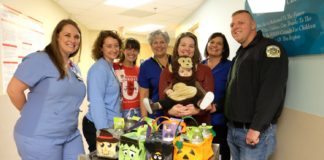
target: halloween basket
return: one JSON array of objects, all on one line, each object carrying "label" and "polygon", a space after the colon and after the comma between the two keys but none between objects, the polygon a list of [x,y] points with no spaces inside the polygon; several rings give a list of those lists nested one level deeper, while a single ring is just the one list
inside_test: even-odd
[{"label": "halloween basket", "polygon": [[146,138],[144,145],[146,149],[147,153],[147,159],[150,160],[172,160],[173,158],[173,145],[172,141],[174,138],[177,131],[176,131],[178,127],[179,122],[182,129],[183,130],[185,130],[185,125],[180,118],[180,120],[171,119],[167,117],[163,116],[160,116],[155,119],[152,124],[153,124],[154,131],[150,136]]},{"label": "halloween basket", "polygon": [[[126,159],[133,160],[145,160],[146,158],[146,151],[144,145],[145,140],[151,133],[151,126],[145,121],[143,120],[138,122],[128,130],[131,131],[131,132],[126,131],[129,133],[124,134],[120,137],[118,158],[122,160]],[[130,130],[137,129],[136,131],[132,131]]]},{"label": "halloween basket", "polygon": [[[198,124],[195,119],[189,116],[188,117],[184,117],[183,120],[186,119],[190,119],[194,121],[197,125],[196,127],[188,127],[187,125],[187,129],[186,133],[181,133],[177,136],[175,138],[173,141],[174,148],[173,157],[174,160],[185,160],[183,159],[192,160],[209,160],[213,155],[212,142],[214,134],[210,134],[208,137],[204,137],[201,135],[200,141],[197,141],[194,134],[199,133],[201,134],[202,132],[203,131],[199,130]],[[190,129],[196,131],[194,131],[190,134],[188,133]]]}]

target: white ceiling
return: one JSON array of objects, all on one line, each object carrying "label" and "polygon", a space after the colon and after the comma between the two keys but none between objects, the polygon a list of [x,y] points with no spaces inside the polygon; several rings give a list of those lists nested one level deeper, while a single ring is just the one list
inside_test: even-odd
[{"label": "white ceiling", "polygon": [[[174,34],[175,29],[178,25],[195,11],[205,0],[153,0],[149,3],[135,8],[129,9],[125,8],[121,8],[113,6],[109,6],[104,4],[104,0],[52,0],[60,6],[67,12],[75,19],[84,25],[89,29],[94,30],[121,30],[125,33],[133,33],[135,32],[128,30],[131,28],[147,24],[156,24],[165,26],[164,30],[168,31],[170,34]],[[146,34],[148,33],[134,33],[136,34]]]}]

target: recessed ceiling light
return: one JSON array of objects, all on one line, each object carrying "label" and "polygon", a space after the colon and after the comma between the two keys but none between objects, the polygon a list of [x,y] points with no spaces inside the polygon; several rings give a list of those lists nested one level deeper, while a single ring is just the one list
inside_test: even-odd
[{"label": "recessed ceiling light", "polygon": [[253,13],[263,13],[276,12],[280,12],[284,11],[285,5],[285,1],[287,0],[247,0],[250,7]]},{"label": "recessed ceiling light", "polygon": [[104,4],[109,5],[117,6],[123,8],[134,8],[141,5],[151,2],[153,0],[105,0]]},{"label": "recessed ceiling light", "polygon": [[137,32],[148,32],[164,28],[165,27],[161,25],[151,24],[145,24],[147,25],[137,26],[139,27],[130,28],[129,30]]}]

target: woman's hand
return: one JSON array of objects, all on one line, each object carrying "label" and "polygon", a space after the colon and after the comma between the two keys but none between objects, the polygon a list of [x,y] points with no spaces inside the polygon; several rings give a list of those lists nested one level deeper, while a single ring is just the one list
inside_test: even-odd
[{"label": "woman's hand", "polygon": [[181,117],[185,116],[184,111],[185,113],[186,108],[187,107],[180,104],[177,104],[173,106],[168,112],[169,115],[177,117]]},{"label": "woman's hand", "polygon": [[201,109],[196,108],[193,104],[189,104],[185,106],[184,105],[184,110],[182,112],[184,116],[190,116],[199,114],[200,110]]},{"label": "woman's hand", "polygon": [[213,113],[217,111],[217,104],[211,103],[213,104],[210,104],[205,110],[210,112],[208,113]]}]

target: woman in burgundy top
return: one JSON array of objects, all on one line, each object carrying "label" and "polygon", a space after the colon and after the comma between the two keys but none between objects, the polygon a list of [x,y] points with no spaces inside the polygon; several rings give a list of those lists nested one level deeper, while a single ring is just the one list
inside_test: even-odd
[{"label": "woman in burgundy top", "polygon": [[[200,63],[201,59],[201,55],[199,51],[197,41],[197,37],[193,33],[189,32],[185,32],[181,34],[177,38],[173,52],[173,58],[177,59],[177,57],[182,56],[187,56],[192,58],[195,64],[197,64],[197,70],[195,74],[196,81],[198,81],[203,89],[207,92],[209,91],[213,92],[214,88],[214,83],[212,74],[211,69],[207,66]],[[168,115],[175,117],[192,116],[200,123],[204,122],[210,124],[210,113],[215,111],[215,105],[211,105],[205,110],[201,110],[192,104],[184,105],[180,104],[176,104],[170,109],[166,111]],[[160,99],[164,99],[166,94],[164,92],[167,87],[172,83],[173,79],[172,74],[167,67],[162,72],[160,76],[159,89],[159,95]]]}]

